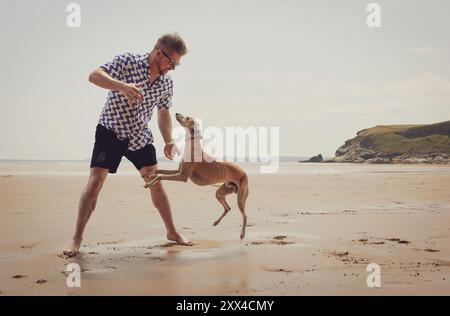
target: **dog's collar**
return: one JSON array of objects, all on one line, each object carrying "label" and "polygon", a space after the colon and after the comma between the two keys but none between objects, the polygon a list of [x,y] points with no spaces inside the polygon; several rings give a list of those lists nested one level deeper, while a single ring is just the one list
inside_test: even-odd
[{"label": "dog's collar", "polygon": [[202,139],[202,135],[200,134],[197,135],[193,134],[195,135],[190,134],[186,134],[185,137],[185,141],[187,141],[195,139]]},{"label": "dog's collar", "polygon": [[187,141],[195,139],[202,139],[202,134],[200,130],[194,126],[193,133],[186,133],[185,138],[186,142]]}]

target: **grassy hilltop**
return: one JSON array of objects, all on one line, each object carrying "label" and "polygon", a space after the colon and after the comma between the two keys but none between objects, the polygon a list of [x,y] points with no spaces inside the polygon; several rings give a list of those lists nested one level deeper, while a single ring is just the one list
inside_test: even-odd
[{"label": "grassy hilltop", "polygon": [[356,137],[348,140],[336,152],[336,157],[331,161],[340,162],[358,162],[381,163],[449,163],[450,155],[450,121],[446,121],[438,123],[425,125],[381,125],[359,131]]}]

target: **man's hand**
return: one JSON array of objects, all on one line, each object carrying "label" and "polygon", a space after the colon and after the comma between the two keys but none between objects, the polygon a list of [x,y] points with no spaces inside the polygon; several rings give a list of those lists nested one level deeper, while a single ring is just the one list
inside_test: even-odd
[{"label": "man's hand", "polygon": [[106,89],[120,92],[126,96],[130,105],[134,103],[141,102],[143,101],[144,97],[142,93],[139,89],[145,85],[143,83],[139,84],[128,84],[115,79],[110,76],[103,68],[100,67],[95,70],[89,75],[89,81],[98,86]]},{"label": "man's hand", "polygon": [[175,155],[180,155],[180,151],[178,147],[172,142],[168,143],[167,143],[164,148],[164,153],[166,157],[167,158],[171,160],[173,159]]},{"label": "man's hand", "polygon": [[123,83],[119,89],[119,91],[125,95],[127,97],[129,105],[137,104],[138,103],[143,101],[144,99],[143,93],[138,89],[141,88],[145,85],[143,83],[137,84],[131,84]]}]

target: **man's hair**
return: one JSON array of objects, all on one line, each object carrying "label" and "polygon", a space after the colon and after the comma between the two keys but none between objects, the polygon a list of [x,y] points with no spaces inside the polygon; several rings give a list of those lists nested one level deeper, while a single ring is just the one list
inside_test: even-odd
[{"label": "man's hair", "polygon": [[186,45],[184,41],[178,33],[169,33],[162,35],[157,41],[157,42],[155,46],[156,47],[162,48],[169,51],[169,53],[175,52],[182,56],[187,54],[188,51]]}]

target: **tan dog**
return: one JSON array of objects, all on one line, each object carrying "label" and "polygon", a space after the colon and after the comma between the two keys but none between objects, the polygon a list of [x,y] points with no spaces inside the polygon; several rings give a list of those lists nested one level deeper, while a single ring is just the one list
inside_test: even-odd
[{"label": "tan dog", "polygon": [[146,188],[150,187],[158,181],[163,180],[182,181],[186,182],[189,178],[194,183],[201,186],[223,183],[216,192],[216,198],[224,208],[222,215],[214,222],[214,226],[218,225],[223,218],[231,209],[225,199],[226,195],[233,193],[237,193],[237,198],[238,206],[243,217],[243,221],[240,238],[244,239],[247,220],[245,208],[245,203],[249,193],[248,186],[248,178],[246,174],[240,167],[235,164],[227,162],[218,162],[211,156],[203,152],[200,141],[201,135],[198,125],[193,118],[183,116],[177,112],[176,119],[186,130],[186,141],[184,153],[181,161],[178,170],[158,170],[153,174],[143,176],[144,180],[151,180],[143,186]]}]

